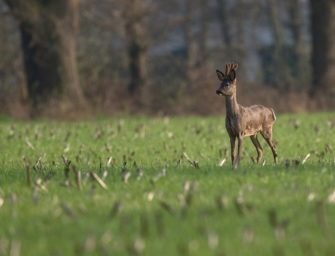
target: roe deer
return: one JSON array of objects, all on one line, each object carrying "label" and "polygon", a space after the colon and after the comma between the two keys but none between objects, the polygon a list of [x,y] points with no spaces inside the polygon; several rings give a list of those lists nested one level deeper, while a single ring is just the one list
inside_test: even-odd
[{"label": "roe deer", "polygon": [[[277,161],[277,153],[276,148],[272,140],[272,127],[276,119],[276,117],[273,109],[265,107],[261,105],[253,105],[249,107],[244,107],[237,103],[236,92],[237,83],[236,74],[237,64],[226,64],[224,73],[216,69],[217,76],[221,82],[219,89],[216,90],[216,94],[220,96],[225,96],[226,106],[226,129],[230,137],[231,151],[231,157],[233,168],[237,168],[240,161],[241,150],[244,137],[250,136],[251,140],[257,151],[257,162],[258,164],[263,154],[263,150],[261,145],[258,140],[257,135],[259,132],[261,134],[271,148],[275,164]],[[236,138],[238,141],[238,149],[237,156],[235,159],[235,144]]]}]

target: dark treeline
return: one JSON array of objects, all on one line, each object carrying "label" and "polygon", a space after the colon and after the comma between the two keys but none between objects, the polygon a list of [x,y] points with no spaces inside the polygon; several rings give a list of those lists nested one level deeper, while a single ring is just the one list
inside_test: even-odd
[{"label": "dark treeline", "polygon": [[215,69],[223,67],[225,63],[233,61],[239,63],[238,79],[244,83],[239,90],[246,103],[259,99],[259,101],[273,104],[283,111],[313,109],[312,105],[324,108],[334,107],[335,85],[335,25],[335,2],[328,0],[287,0],[283,1],[267,0],[164,0],[160,1],[146,0],[53,0],[46,1],[34,0],[0,0],[0,112],[17,116],[62,113],[75,109],[75,113],[92,111],[106,113],[120,112],[177,113],[218,113],[222,103],[213,95],[217,85]]}]

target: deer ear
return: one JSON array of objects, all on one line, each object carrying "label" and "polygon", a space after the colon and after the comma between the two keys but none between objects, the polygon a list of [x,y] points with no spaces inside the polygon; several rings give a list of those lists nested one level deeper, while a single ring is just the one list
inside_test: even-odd
[{"label": "deer ear", "polygon": [[236,77],[236,73],[234,69],[230,72],[229,77],[229,79],[232,81],[234,81]]},{"label": "deer ear", "polygon": [[222,81],[224,80],[224,75],[220,70],[216,70],[217,75],[219,80]]}]

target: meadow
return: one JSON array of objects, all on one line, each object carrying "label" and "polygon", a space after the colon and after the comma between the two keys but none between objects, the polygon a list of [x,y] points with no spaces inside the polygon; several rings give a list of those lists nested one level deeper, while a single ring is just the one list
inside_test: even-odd
[{"label": "meadow", "polygon": [[262,138],[259,138],[264,149],[264,160],[260,165],[253,162],[256,152],[250,140],[245,140],[241,165],[235,171],[231,168],[229,142],[224,123],[224,117],[191,117],[157,118],[138,117],[103,119],[77,122],[43,121],[24,122],[1,119],[0,124],[0,255],[220,255],[335,255],[335,113],[295,114],[279,115],[274,128],[274,138],[279,152],[279,164],[273,164],[271,151]]}]

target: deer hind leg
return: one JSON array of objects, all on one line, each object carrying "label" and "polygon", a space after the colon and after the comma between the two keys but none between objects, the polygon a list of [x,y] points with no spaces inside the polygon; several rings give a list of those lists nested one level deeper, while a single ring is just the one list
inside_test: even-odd
[{"label": "deer hind leg", "polygon": [[272,140],[272,126],[264,130],[261,133],[263,137],[266,141],[270,147],[271,148],[275,164],[276,162],[277,164],[277,159],[278,155],[276,149],[276,148]]},{"label": "deer hind leg", "polygon": [[237,156],[234,162],[233,163],[233,168],[236,169],[238,167],[240,160],[241,153],[242,149],[243,139],[241,135],[239,135],[238,138],[238,151]]},{"label": "deer hind leg", "polygon": [[234,164],[235,158],[235,143],[236,137],[232,136],[230,136],[231,150],[231,158],[232,164]]},{"label": "deer hind leg", "polygon": [[257,153],[257,158],[256,160],[258,164],[263,155],[263,149],[258,140],[257,135],[253,135],[250,137],[252,142],[256,149]]}]

